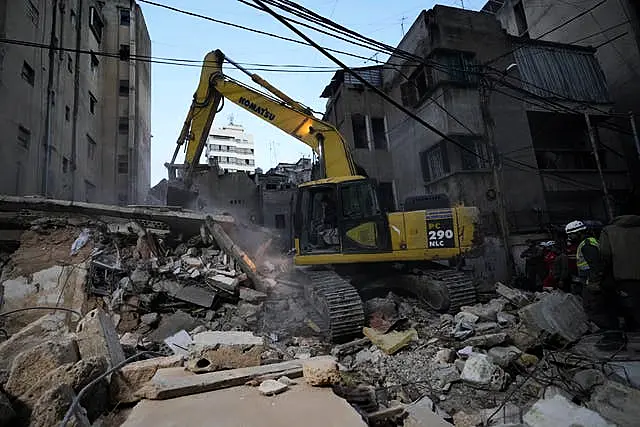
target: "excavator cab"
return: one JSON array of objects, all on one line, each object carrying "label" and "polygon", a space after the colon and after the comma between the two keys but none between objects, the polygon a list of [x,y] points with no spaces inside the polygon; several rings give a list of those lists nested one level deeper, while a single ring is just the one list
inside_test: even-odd
[{"label": "excavator cab", "polygon": [[351,177],[327,178],[303,184],[298,188],[294,221],[294,229],[297,253],[301,255],[378,253],[392,250],[387,215],[382,211],[378,202],[375,184],[370,180],[360,176],[349,176]]}]

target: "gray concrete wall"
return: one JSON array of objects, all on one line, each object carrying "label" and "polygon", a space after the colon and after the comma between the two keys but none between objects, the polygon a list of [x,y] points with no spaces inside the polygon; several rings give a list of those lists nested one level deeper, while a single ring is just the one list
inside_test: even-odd
[{"label": "gray concrete wall", "polygon": [[200,208],[208,213],[219,214],[226,212],[236,217],[237,219],[248,222],[253,218],[254,222],[258,222],[261,214],[261,209],[259,189],[255,182],[250,176],[245,173],[228,173],[219,175],[214,167],[205,172],[201,173],[195,176],[194,186],[199,193],[199,197],[207,204]]},{"label": "gray concrete wall", "polygon": [[[262,225],[272,230],[278,234],[283,242],[290,246],[293,238],[292,233],[292,226],[291,222],[292,216],[291,201],[297,189],[274,190],[263,190],[261,191],[262,213]],[[280,215],[284,216],[284,228],[277,228],[276,219],[276,215]]]}]

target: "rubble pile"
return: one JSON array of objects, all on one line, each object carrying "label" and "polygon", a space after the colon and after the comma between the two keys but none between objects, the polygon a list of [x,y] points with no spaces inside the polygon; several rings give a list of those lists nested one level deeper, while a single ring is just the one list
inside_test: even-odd
[{"label": "rubble pile", "polygon": [[[630,337],[627,348],[604,353],[593,345],[602,336],[588,320],[578,297],[560,292],[528,293],[497,283],[494,298],[451,314],[437,314],[413,298],[390,294],[365,300],[366,325],[360,338],[337,344],[326,342],[287,259],[272,251],[270,238],[256,236],[257,231],[224,226],[210,218],[191,222],[191,228],[169,227],[164,222],[126,218],[117,221],[66,214],[24,218],[18,249],[4,255],[0,325],[6,336],[0,337],[0,425],[52,426],[66,419],[69,425],[110,425],[123,408],[141,417],[148,402],[198,395],[238,387],[244,395],[274,402],[322,388],[369,425],[378,426],[491,426],[495,425],[552,426],[633,426],[640,417],[640,361],[640,337]],[[249,254],[239,247],[242,233],[254,243]]]},{"label": "rubble pile", "polygon": [[[385,298],[368,301],[369,324],[381,329],[377,333],[383,337],[403,335],[406,339],[395,342],[401,345],[395,347],[380,339],[362,339],[334,347],[333,354],[338,358],[345,382],[352,389],[369,389],[374,397],[363,402],[368,413],[386,412],[394,415],[384,419],[387,425],[430,425],[434,415],[457,426],[516,425],[534,426],[563,425],[636,425],[640,415],[629,399],[640,397],[632,378],[640,367],[639,362],[625,362],[627,377],[606,375],[612,369],[612,353],[601,355],[602,359],[594,358],[593,351],[585,349],[582,342],[594,342],[599,333],[588,334],[596,327],[587,321],[579,299],[572,295],[559,292],[530,294],[498,284],[496,290],[499,296],[486,303],[463,308],[455,316],[447,314],[436,316],[401,297],[391,294]],[[343,396],[357,407],[362,400],[340,389]],[[389,332],[389,322],[380,319],[405,319],[404,324],[396,321],[394,332]],[[411,307],[414,317],[406,317],[403,307]],[[406,405],[400,416],[395,409],[399,404]],[[411,410],[418,402],[423,411]],[[598,405],[604,400],[608,401],[606,409]],[[614,389],[620,393],[619,399],[614,399]],[[582,424],[573,422],[571,417],[581,420]]]}]

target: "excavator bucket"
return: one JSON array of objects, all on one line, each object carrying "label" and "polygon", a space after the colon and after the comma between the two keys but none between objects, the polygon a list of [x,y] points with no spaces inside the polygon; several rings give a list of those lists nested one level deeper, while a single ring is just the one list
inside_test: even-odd
[{"label": "excavator bucket", "polygon": [[167,206],[177,206],[181,207],[185,209],[196,209],[197,205],[198,194],[197,192],[185,189],[184,187],[178,184],[172,184],[170,183],[167,188],[166,201]]}]

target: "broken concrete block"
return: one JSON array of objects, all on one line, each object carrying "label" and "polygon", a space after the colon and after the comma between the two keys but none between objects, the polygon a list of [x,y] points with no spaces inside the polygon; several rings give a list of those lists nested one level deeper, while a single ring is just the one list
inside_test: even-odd
[{"label": "broken concrete block", "polygon": [[[179,368],[159,369],[151,380],[141,389],[136,393],[143,397],[149,399],[169,399],[186,395],[200,393],[242,385],[257,378],[268,379],[276,378],[284,375],[290,378],[302,376],[302,361],[290,361],[266,365],[200,374],[194,374]],[[263,378],[268,375],[274,378]],[[179,372],[169,372],[174,370],[179,370]]]},{"label": "broken concrete block", "polygon": [[605,418],[621,427],[632,426],[637,426],[640,419],[640,391],[626,386],[613,381],[606,381],[604,385],[596,387],[591,397],[589,406]]},{"label": "broken concrete block", "polygon": [[433,402],[429,397],[424,397],[412,404],[405,407],[407,417],[404,421],[404,427],[451,427],[452,425],[444,420],[437,412],[438,411]]},{"label": "broken concrete block", "polygon": [[532,408],[524,415],[523,419],[526,424],[536,427],[572,426],[591,427],[614,427],[614,424],[609,423],[598,413],[583,407],[578,406],[560,395],[555,395],[553,398],[540,400],[534,404]]},{"label": "broken concrete block", "polygon": [[52,339],[63,335],[67,333],[68,329],[65,322],[65,314],[54,314],[46,315],[28,325],[0,344],[0,369],[9,369],[13,361],[19,354],[36,346]]},{"label": "broken concrete block", "polygon": [[313,359],[305,360],[302,365],[304,378],[306,383],[313,386],[328,386],[336,384],[340,381],[340,375],[337,362],[333,357],[322,357]]},{"label": "broken concrete block", "polygon": [[206,308],[211,308],[217,295],[214,291],[200,287],[196,286],[185,286],[178,291],[174,296],[177,299],[196,305]]},{"label": "broken concrete block", "polygon": [[517,317],[516,316],[509,313],[503,312],[499,312],[497,315],[497,321],[500,327],[509,327],[515,325],[517,321]]},{"label": "broken concrete block", "polygon": [[[49,427],[59,425],[63,419],[70,405],[75,398],[75,394],[72,388],[66,384],[59,384],[48,391],[38,399],[32,410],[30,427]],[[77,405],[71,420],[68,425],[79,427],[89,427],[90,423],[86,415],[86,412],[82,406]]]},{"label": "broken concrete block", "polygon": [[220,370],[241,368],[260,365],[261,355],[264,350],[264,340],[250,332],[234,331],[207,331],[193,335],[193,349],[190,353],[186,366],[190,371],[198,373],[219,371]]},{"label": "broken concrete block", "polygon": [[189,352],[189,349],[193,343],[191,336],[190,336],[186,331],[182,330],[171,336],[166,338],[163,342],[172,350],[175,355],[187,356]]},{"label": "broken concrete block", "polygon": [[239,279],[229,277],[219,274],[217,274],[207,279],[209,283],[216,287],[231,293],[235,293],[236,290],[239,283]]},{"label": "broken concrete block", "polygon": [[262,292],[257,291],[243,286],[238,287],[239,293],[239,298],[250,303],[259,303],[264,302],[267,298],[267,294]]},{"label": "broken concrete block", "polygon": [[183,366],[183,357],[179,355],[174,356],[161,357],[134,362],[126,365],[112,376],[110,386],[110,399],[113,404],[124,403],[132,403],[141,399],[134,393],[154,376],[158,369],[177,367]]},{"label": "broken concrete block", "polygon": [[372,328],[365,327],[363,330],[364,335],[370,339],[372,343],[379,347],[384,352],[389,355],[393,354],[410,343],[412,341],[418,338],[418,335],[416,330],[412,328],[405,331],[394,331],[384,334]]},{"label": "broken concrete block", "polygon": [[150,279],[150,274],[145,270],[139,269],[135,269],[129,276],[132,282],[135,289],[139,291],[144,290],[148,283]]},{"label": "broken concrete block", "polygon": [[0,425],[5,426],[9,426],[15,418],[16,414],[9,400],[1,390],[0,392]]},{"label": "broken concrete block", "polygon": [[262,381],[258,388],[259,392],[264,395],[268,396],[272,396],[283,392],[288,389],[288,385],[272,379]]},{"label": "broken concrete block", "polygon": [[482,424],[482,415],[479,413],[467,413],[463,411],[460,411],[453,415],[454,426],[459,427],[474,427],[478,426]]},{"label": "broken concrete block", "polygon": [[369,349],[363,349],[355,355],[354,363],[356,366],[361,365],[368,363],[374,363],[374,364],[378,362],[382,356],[380,349],[376,349],[374,352]]},{"label": "broken concrete block", "polygon": [[507,333],[495,333],[497,334],[492,334],[476,336],[466,339],[463,343],[464,346],[481,347],[487,348],[491,347],[496,346],[503,343],[507,338]]},{"label": "broken concrete block", "polygon": [[181,258],[183,264],[187,267],[191,267],[200,268],[203,266],[203,262],[200,258],[187,255],[183,255]]},{"label": "broken concrete block", "polygon": [[124,361],[125,357],[118,335],[110,318],[105,312],[98,308],[89,312],[78,324],[76,330],[79,350],[80,354],[83,359],[94,357],[105,357],[107,361],[107,366],[111,368]]},{"label": "broken concrete block", "polygon": [[160,319],[160,314],[158,313],[148,313],[146,314],[145,314],[140,317],[140,321],[144,324],[150,326],[152,326],[158,323]]},{"label": "broken concrete block", "polygon": [[446,364],[453,363],[456,358],[456,352],[452,349],[446,348],[438,351],[434,357],[434,359],[437,363]]},{"label": "broken concrete block", "polygon": [[451,365],[444,367],[434,369],[431,374],[432,378],[436,381],[436,384],[440,389],[444,389],[447,385],[453,382],[460,380],[460,373],[456,367],[452,363]]},{"label": "broken concrete block", "polygon": [[472,325],[476,323],[479,319],[479,318],[480,317],[475,314],[469,312],[463,311],[459,311],[454,317],[454,323],[456,324],[463,323],[468,325]]},{"label": "broken concrete block", "polygon": [[462,381],[470,385],[480,388],[500,391],[505,388],[508,376],[500,367],[489,360],[488,356],[477,353],[473,353],[466,362],[460,377]]},{"label": "broken concrete block", "polygon": [[277,381],[283,384],[285,384],[289,386],[295,385],[298,383],[294,380],[293,380],[286,376],[282,376],[278,378],[277,377]]},{"label": "broken concrete block", "polygon": [[[59,384],[67,384],[77,393],[84,387],[92,381],[101,375],[107,370],[105,358],[90,358],[88,359],[80,360],[74,364],[71,363],[63,365],[47,373],[33,386],[18,398],[21,403],[31,410],[39,398],[48,390]],[[91,413],[98,414],[106,408],[107,401],[99,402],[93,394],[85,397],[86,402],[80,402]],[[94,404],[95,412],[89,409],[90,404]]]},{"label": "broken concrete block", "polygon": [[464,306],[460,308],[461,312],[465,312],[477,316],[479,321],[492,322],[497,322],[497,314],[503,310],[505,305],[505,301],[501,299],[495,299],[486,304],[479,304],[472,306]]},{"label": "broken concrete block", "polygon": [[586,393],[590,393],[594,387],[605,384],[606,378],[603,372],[599,370],[595,369],[586,369],[576,373],[573,378],[574,382]]},{"label": "broken concrete block", "polygon": [[202,373],[241,368],[261,365],[261,355],[265,348],[260,345],[254,346],[232,345],[220,345],[210,348],[206,348],[191,352],[189,358],[186,363],[186,368],[192,372],[197,373]]},{"label": "broken concrete block", "polygon": [[15,358],[12,367],[9,378],[5,387],[5,391],[10,395],[14,397],[18,397],[26,392],[48,373],[62,365],[69,363],[74,363],[79,360],[78,347],[77,342],[70,337],[55,342],[49,341],[32,348],[21,353]]},{"label": "broken concrete block", "polygon": [[157,329],[150,334],[149,338],[156,342],[160,342],[182,330],[188,331],[193,329],[202,323],[184,311],[179,310],[169,316],[163,316]]},{"label": "broken concrete block", "polygon": [[540,345],[541,341],[539,338],[539,331],[533,329],[524,324],[521,324],[516,327],[507,331],[510,339],[516,347],[524,351],[528,351]]},{"label": "broken concrete block", "polygon": [[496,292],[512,304],[518,307],[523,307],[532,302],[531,297],[522,291],[512,288],[506,286],[501,283],[496,283]]},{"label": "broken concrete block", "polygon": [[557,292],[546,295],[539,301],[522,308],[519,312],[520,320],[536,333],[545,332],[549,334],[556,335],[569,342],[576,341],[589,330],[588,320],[580,299],[572,294],[568,294]]},{"label": "broken concrete block", "polygon": [[516,347],[512,346],[507,346],[505,347],[494,347],[489,350],[488,354],[492,362],[503,368],[505,368],[519,357],[523,352]]}]

